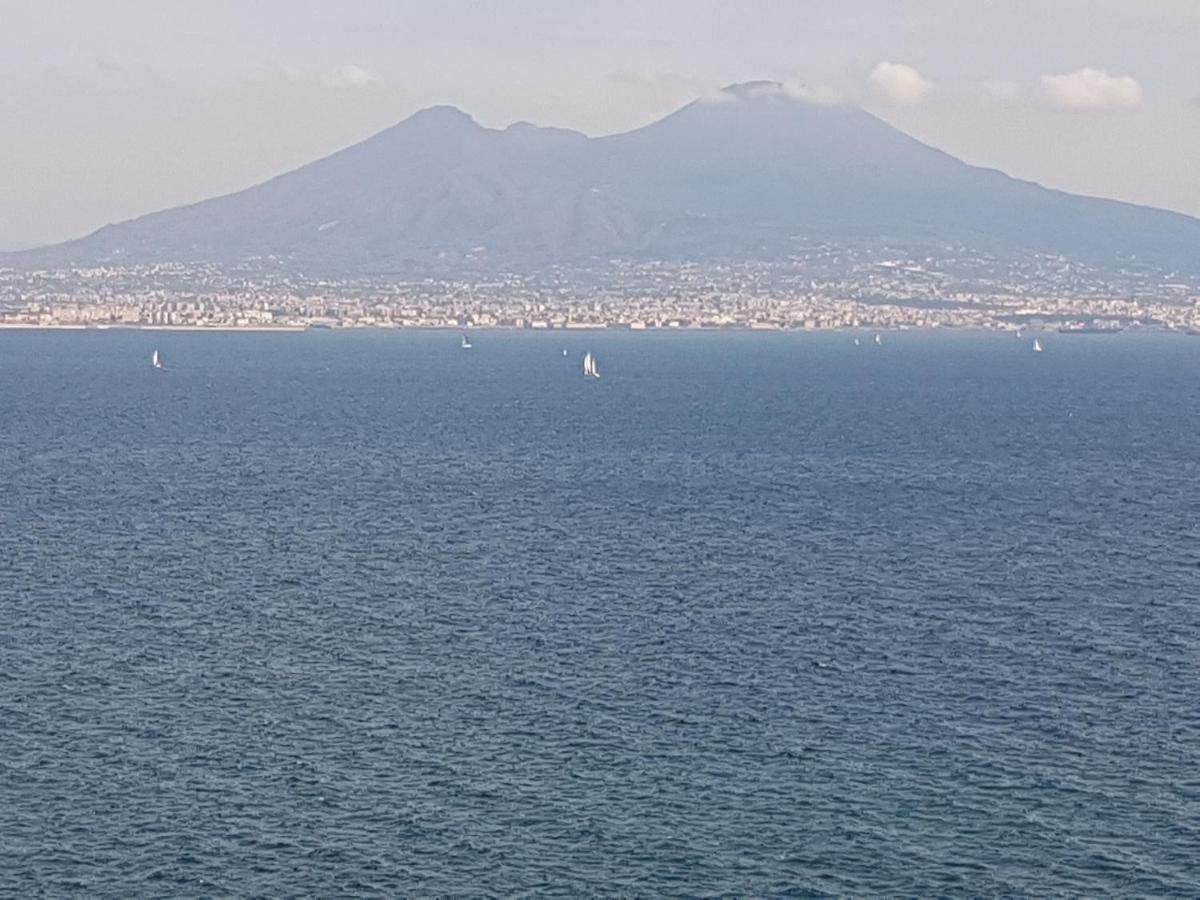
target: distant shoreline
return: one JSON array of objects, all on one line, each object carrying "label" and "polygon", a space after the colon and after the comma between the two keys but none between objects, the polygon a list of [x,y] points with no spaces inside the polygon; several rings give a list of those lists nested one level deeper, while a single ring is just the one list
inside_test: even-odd
[{"label": "distant shoreline", "polygon": [[[815,328],[741,325],[658,327],[632,328],[626,325],[590,325],[574,324],[568,327],[538,327],[503,325],[473,325],[469,326],[429,325],[406,326],[378,325],[345,326],[261,325],[236,326],[232,325],[108,325],[0,323],[0,331],[51,331],[104,332],[259,333],[356,332],[483,332],[490,331],[558,334],[607,332],[624,334],[701,333],[787,333],[791,334],[850,333],[898,333],[903,332],[994,333],[1013,334],[1019,329],[1009,326],[970,325],[940,326],[911,325],[903,326],[850,326]],[[1195,331],[1158,325],[1143,325],[1112,329],[1061,329],[1057,327],[1021,325],[1020,331],[1034,334],[1070,336],[1139,333],[1173,333],[1195,335]]]},{"label": "distant shoreline", "polygon": [[622,334],[713,333],[743,332],[748,333],[895,333],[903,331],[922,332],[1013,332],[1012,328],[977,326],[911,326],[899,327],[877,326],[853,326],[816,328],[741,325],[656,327],[632,328],[626,325],[588,325],[574,324],[568,327],[538,327],[503,325],[473,325],[469,326],[429,325],[405,326],[377,325],[347,326],[261,326],[127,325],[103,325],[0,323],[0,330],[22,331],[157,332],[221,332],[291,333],[405,332],[478,332],[493,331],[559,334],[609,332]]},{"label": "distant shoreline", "polygon": [[190,332],[301,332],[312,330],[304,326],[196,326],[174,325],[111,325],[45,324],[0,323],[0,330],[17,330],[21,331],[46,330],[94,331],[98,332],[111,331],[167,331]]}]

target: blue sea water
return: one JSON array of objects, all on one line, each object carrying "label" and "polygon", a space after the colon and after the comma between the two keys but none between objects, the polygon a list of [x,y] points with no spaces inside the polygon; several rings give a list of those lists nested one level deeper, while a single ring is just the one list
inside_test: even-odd
[{"label": "blue sea water", "polygon": [[[855,348],[847,334],[547,334],[480,331],[466,353],[454,333],[0,333],[0,888],[3,896],[442,895],[1200,894],[1200,340],[1175,335],[1047,336],[1043,355],[1011,335],[906,332]],[[603,379],[581,378],[582,351],[596,352]],[[169,368],[149,367],[156,347]]]}]

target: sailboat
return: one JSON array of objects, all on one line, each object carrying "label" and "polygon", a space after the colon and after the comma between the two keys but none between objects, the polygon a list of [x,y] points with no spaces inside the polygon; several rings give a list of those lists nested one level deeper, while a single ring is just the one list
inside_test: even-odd
[{"label": "sailboat", "polygon": [[153,367],[157,369],[161,369],[164,368],[159,352],[155,349],[152,354],[151,362]]},{"label": "sailboat", "polygon": [[880,334],[876,333],[874,336],[874,343],[877,345],[882,345],[882,340]]},{"label": "sailboat", "polygon": [[1034,341],[1033,348],[1034,352],[1043,352],[1043,348],[1039,341],[1036,337]]},{"label": "sailboat", "polygon": [[595,358],[591,352],[587,352],[584,357],[583,362],[583,374],[588,377],[599,379],[600,376]]},{"label": "sailboat", "polygon": [[860,346],[860,342],[859,338],[855,337],[853,340],[854,346]]},{"label": "sailboat", "polygon": [[462,337],[461,345],[461,349],[467,350],[468,349],[472,349],[473,346],[468,337],[464,334]]},{"label": "sailboat", "polygon": [[565,349],[563,349],[562,352],[562,356],[564,357],[568,356],[568,351]]}]

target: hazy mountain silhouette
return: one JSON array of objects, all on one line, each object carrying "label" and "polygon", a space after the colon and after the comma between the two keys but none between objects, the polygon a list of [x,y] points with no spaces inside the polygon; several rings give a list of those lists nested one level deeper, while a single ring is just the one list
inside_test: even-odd
[{"label": "hazy mountain silhouette", "polygon": [[786,253],[796,237],[923,244],[953,243],[994,252],[1046,252],[1112,266],[1128,259],[1189,271],[1200,271],[1200,220],[1179,214],[1051,190],[962,162],[906,135],[859,108],[818,104],[795,96],[775,83],[757,82],[725,88],[639,130],[602,138],[521,123],[502,130],[487,129],[452,107],[432,107],[350,148],[237,193],[111,225],[79,240],[0,258],[17,265],[173,260],[227,261],[270,254],[288,256],[309,268],[400,269],[432,263],[451,267],[468,256],[482,264],[515,269],[551,262],[614,257],[774,257]]}]

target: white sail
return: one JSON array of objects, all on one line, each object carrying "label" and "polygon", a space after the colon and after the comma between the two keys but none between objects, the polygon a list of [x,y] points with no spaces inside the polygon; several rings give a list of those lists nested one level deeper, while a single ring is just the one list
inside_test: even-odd
[{"label": "white sail", "polygon": [[595,357],[589,351],[584,355],[583,366],[583,372],[585,377],[600,378]]},{"label": "white sail", "polygon": [[882,340],[880,334],[874,334],[874,342],[877,346],[882,344]]},{"label": "white sail", "polygon": [[461,345],[462,349],[471,349],[473,345],[471,343],[469,339],[465,334],[462,337]]},{"label": "white sail", "polygon": [[1043,352],[1043,348],[1039,340],[1035,338],[1034,342],[1033,347],[1034,352]]},{"label": "white sail", "polygon": [[160,356],[156,348],[152,354],[152,366],[156,368],[161,368],[163,367]]}]

